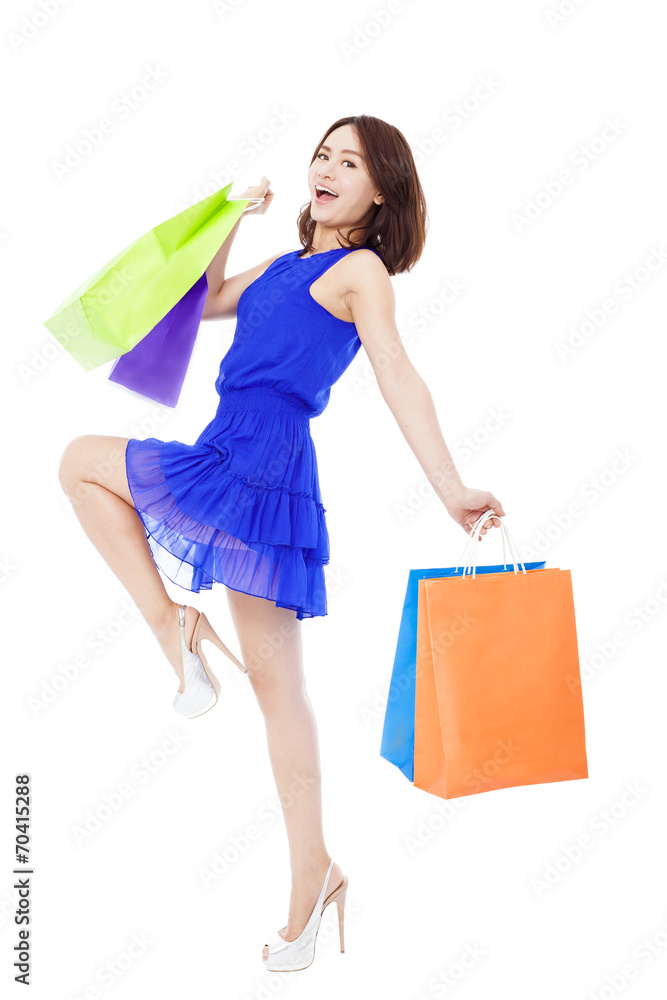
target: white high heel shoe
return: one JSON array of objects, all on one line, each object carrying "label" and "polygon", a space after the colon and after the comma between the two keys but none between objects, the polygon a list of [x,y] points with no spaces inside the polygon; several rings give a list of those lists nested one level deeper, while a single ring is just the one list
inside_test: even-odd
[{"label": "white high heel shoe", "polygon": [[314,961],[316,939],[322,916],[327,905],[335,900],[337,904],[340,944],[340,950],[344,953],[344,906],[349,877],[344,875],[339,885],[325,898],[333,864],[333,859],[331,859],[323,887],[307,923],[299,937],[293,941],[287,941],[276,933],[264,948],[268,947],[268,958],[263,958],[264,967],[270,971],[295,971],[307,968]]},{"label": "white high heel shoe", "polygon": [[175,695],[173,706],[176,712],[186,718],[194,718],[210,710],[217,702],[221,685],[210,668],[201,648],[203,639],[209,639],[231,659],[247,675],[247,668],[227,648],[212,627],[204,613],[200,611],[192,636],[190,649],[185,641],[185,613],[186,605],[180,605],[179,614],[182,658],[184,677],[184,691]]}]

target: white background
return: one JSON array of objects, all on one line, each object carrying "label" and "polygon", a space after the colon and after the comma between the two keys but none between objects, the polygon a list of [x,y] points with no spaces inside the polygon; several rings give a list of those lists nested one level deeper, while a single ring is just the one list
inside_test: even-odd
[{"label": "white background", "polygon": [[[30,771],[33,788],[32,997],[349,997],[579,1000],[658,997],[667,981],[665,879],[664,612],[667,584],[662,504],[664,495],[665,59],[658,4],[600,1],[556,2],[270,3],[97,2],[47,0],[4,5],[2,209],[4,466],[2,556],[3,657],[0,906],[0,976],[20,996],[13,979],[13,775]],[[216,410],[214,380],[235,321],[203,323],[179,406],[162,409],[108,382],[109,364],[87,375],[41,324],[66,295],[140,234],[233,179],[235,196],[266,174],[276,195],[267,215],[244,218],[230,256],[230,274],[298,245],[296,219],[308,195],[306,174],[316,142],[333,120],[360,112],[380,117],[402,130],[417,158],[431,224],[424,253],[414,271],[394,278],[398,326],[411,358],[431,389],[444,434],[466,485],[490,490],[501,499],[523,555],[572,572],[583,686],[590,778],[499,790],[447,802],[414,787],[378,752],[408,568],[455,565],[466,539],[433,492],[380,395],[363,349],[332,392],[330,405],[312,425],[332,546],[328,616],[303,622],[308,689],[320,724],[326,846],[348,875],[345,955],[339,953],[335,906],[326,909],[312,967],[290,975],[264,972],[260,946],[288,918],[289,864],[259,710],[248,682],[219,652],[210,652],[223,686],[221,705],[197,721],[181,721],[172,710],[175,676],[142,619],[117,627],[129,596],[85,536],[58,483],[58,461],[68,441],[84,432],[193,441]],[[238,652],[223,588],[190,597]],[[114,130],[60,178],[56,164],[105,116]],[[74,831],[128,780],[133,794],[81,844]],[[90,662],[39,712],[32,705],[82,652]],[[618,308],[599,325],[590,324],[565,359],[556,350],[609,298]],[[164,76],[128,113],[115,110],[151,69]],[[479,561],[499,561],[501,534],[493,531],[479,547]],[[219,852],[229,868],[205,888],[199,875]],[[575,864],[564,856],[585,833],[594,843]],[[124,958],[135,934],[150,943],[128,967]],[[89,645],[98,628],[114,636],[99,654]],[[160,764],[145,783],[136,772],[151,754]],[[176,753],[158,754],[171,732],[185,739]],[[456,281],[465,290],[448,306],[440,297]],[[551,864],[559,873],[550,888],[537,891]],[[628,806],[620,804],[628,782],[641,790]],[[573,182],[558,192],[554,182],[568,168]],[[270,126],[277,110],[290,119],[279,131]],[[468,948],[479,956],[467,969],[458,963]],[[600,834],[602,810],[612,810],[613,824]],[[167,583],[172,598],[187,602],[189,593]],[[99,970],[120,961],[122,979]],[[233,177],[224,173],[230,159],[243,165]]]}]

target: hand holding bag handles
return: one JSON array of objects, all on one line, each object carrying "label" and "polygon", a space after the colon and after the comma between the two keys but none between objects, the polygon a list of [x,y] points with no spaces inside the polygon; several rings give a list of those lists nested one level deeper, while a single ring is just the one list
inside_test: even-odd
[{"label": "hand holding bag handles", "polygon": [[580,675],[571,575],[569,570],[519,567],[516,546],[502,518],[500,526],[513,554],[513,572],[475,573],[475,549],[482,524],[495,514],[489,510],[475,523],[466,551],[466,567],[473,558],[473,575],[463,573],[461,581],[449,577],[419,581],[415,710],[414,786],[447,799],[503,788],[588,777],[581,684],[573,683]]},{"label": "hand holding bag handles", "polygon": [[[461,575],[459,565],[455,567],[441,567],[409,570],[399,627],[393,666],[384,717],[380,751],[380,755],[395,766],[412,782],[414,777],[415,705],[417,658],[417,636],[419,591],[420,581]],[[492,565],[476,567],[478,574],[502,573],[507,570],[503,549],[503,565]],[[545,566],[544,561],[525,563],[527,570],[540,569]],[[466,544],[466,550],[472,543],[471,536]],[[480,526],[487,514],[473,528]],[[459,586],[468,586],[467,582]]]},{"label": "hand holding bag handles", "polygon": [[[115,361],[108,378],[139,394],[171,407],[176,407],[199,329],[208,290],[207,276],[205,271],[198,280],[146,336],[131,350],[123,354]],[[227,197],[227,203],[250,202],[241,214],[255,209],[264,201],[264,197],[247,199]]]},{"label": "hand holding bag handles", "polygon": [[[505,558],[505,544],[506,538],[514,563],[514,572],[517,572],[517,566],[520,562],[517,555],[518,551],[516,544],[511,537],[505,521],[505,515],[501,518],[492,510],[488,510],[481,515],[472,527],[468,541],[457,566],[459,568],[461,560],[465,558],[464,576],[467,570],[472,564],[472,576],[475,577],[476,561],[476,556],[481,529],[486,521],[494,517],[499,517],[503,543],[503,564],[507,565]],[[471,555],[475,555],[474,561],[470,565],[468,560]],[[526,572],[525,566],[522,562],[523,572]]]},{"label": "hand holding bag handles", "polygon": [[[503,565],[475,565],[480,528],[494,513],[488,510],[475,522],[458,566],[436,569],[410,570],[385,714],[380,755],[397,767],[415,786],[446,799],[513,786],[588,777],[582,696],[570,571],[545,568],[545,562],[522,562],[504,516],[500,521],[503,541]],[[506,541],[513,558],[509,568],[504,556]]]},{"label": "hand holding bag handles", "polygon": [[257,206],[262,199],[229,199],[230,184],[149,230],[118,254],[70,295],[43,324],[87,372],[108,361],[117,359],[109,379],[167,405],[175,407],[189,362],[200,321],[207,292],[206,269],[251,200]]}]

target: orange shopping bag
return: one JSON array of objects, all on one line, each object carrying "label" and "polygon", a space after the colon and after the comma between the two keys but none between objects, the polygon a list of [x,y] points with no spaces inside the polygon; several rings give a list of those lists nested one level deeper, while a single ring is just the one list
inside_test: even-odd
[{"label": "orange shopping bag", "polygon": [[[588,778],[583,707],[571,575],[569,570],[547,568],[527,570],[516,556],[516,547],[502,519],[500,528],[512,551],[514,572],[477,574],[449,577],[419,580],[415,705],[414,786],[446,799],[508,787]],[[480,526],[495,512],[487,511],[475,524],[467,550],[476,551]]]}]

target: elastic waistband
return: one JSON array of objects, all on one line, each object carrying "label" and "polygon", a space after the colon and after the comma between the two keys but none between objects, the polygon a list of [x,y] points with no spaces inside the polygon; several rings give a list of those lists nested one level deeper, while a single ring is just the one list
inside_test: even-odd
[{"label": "elastic waistband", "polygon": [[240,410],[249,409],[270,412],[281,411],[309,424],[311,413],[310,409],[304,401],[295,396],[271,387],[253,387],[233,389],[225,389],[221,387],[219,409],[231,409]]}]

